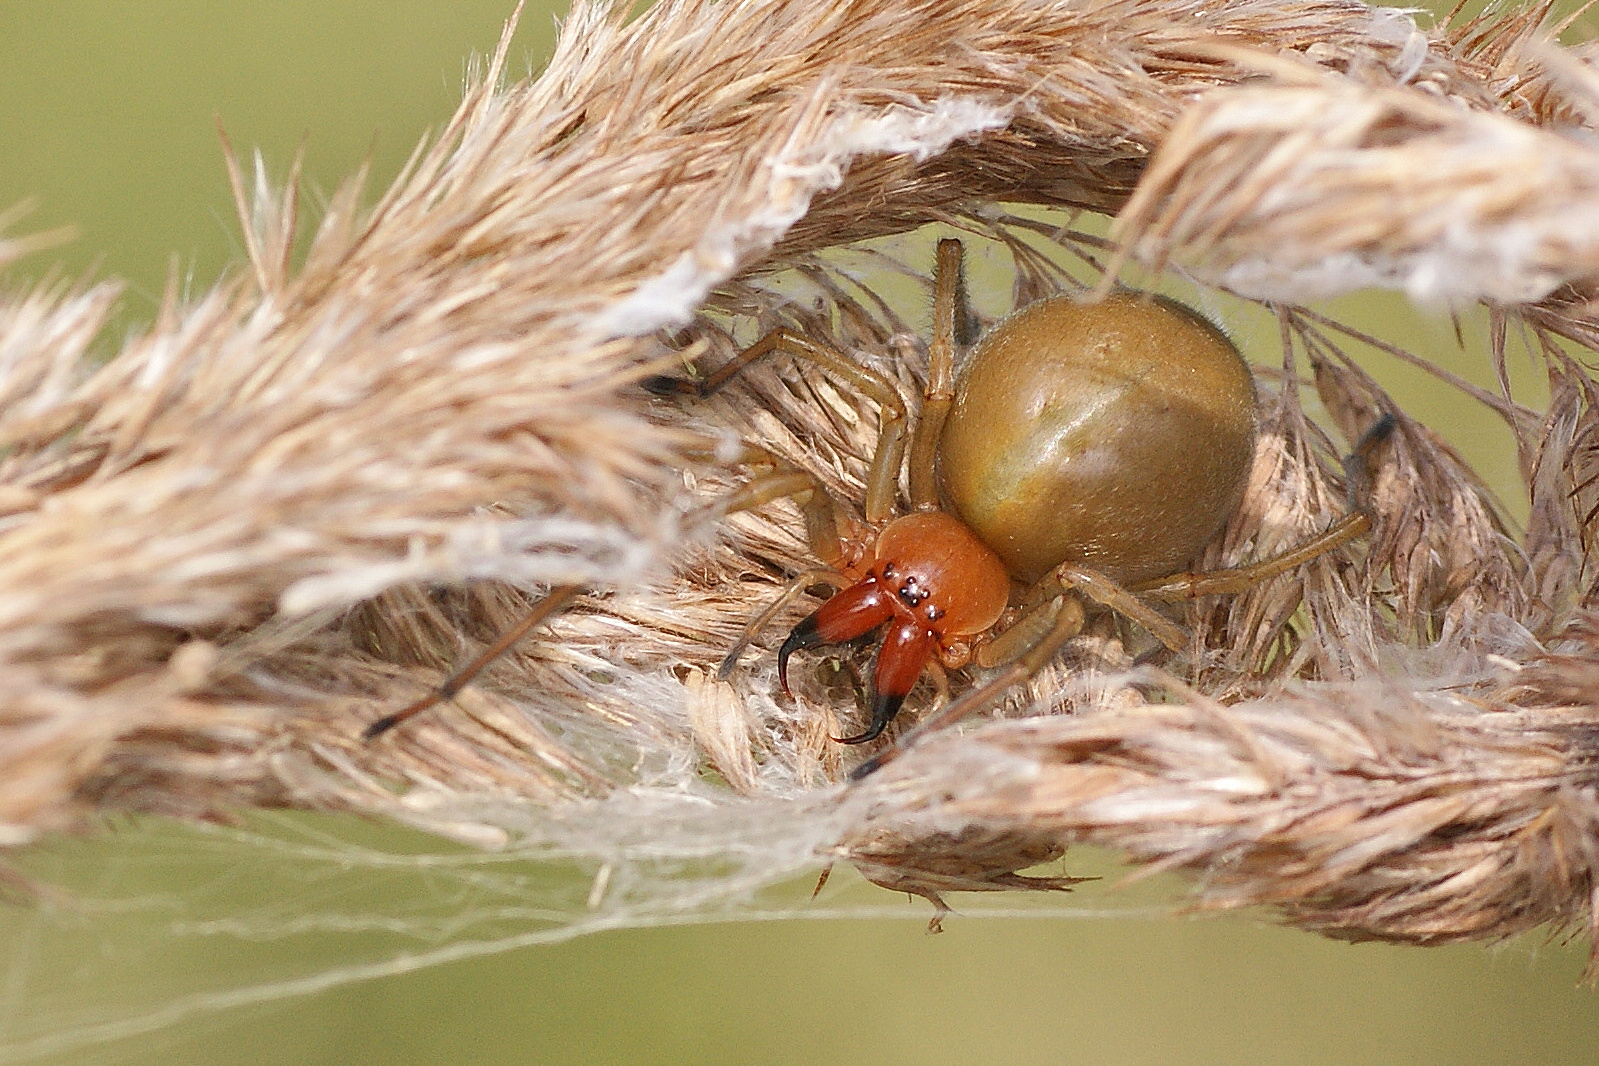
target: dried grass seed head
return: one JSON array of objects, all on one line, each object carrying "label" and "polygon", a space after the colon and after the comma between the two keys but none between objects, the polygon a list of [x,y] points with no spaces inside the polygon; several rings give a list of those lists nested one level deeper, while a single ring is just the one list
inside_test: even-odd
[{"label": "dried grass seed head", "polygon": [[[664,354],[656,330],[727,331],[702,308],[751,309],[829,334],[914,395],[919,386],[892,338],[913,334],[812,252],[943,220],[1017,248],[1019,291],[1047,275],[1032,222],[998,202],[1121,211],[1116,234],[1129,253],[1273,301],[1375,283],[1499,310],[1492,359],[1522,337],[1547,367],[1555,399],[1546,416],[1504,398],[1492,408],[1514,431],[1534,505],[1523,535],[1504,524],[1459,462],[1337,358],[1352,338],[1285,306],[1283,383],[1266,398],[1261,447],[1243,507],[1204,565],[1241,557],[1328,519],[1341,503],[1340,447],[1302,409],[1299,360],[1310,360],[1329,411],[1395,414],[1401,429],[1378,470],[1379,531],[1368,559],[1327,558],[1232,601],[1191,611],[1193,689],[1163,677],[1087,682],[1055,665],[1033,680],[1030,706],[1097,713],[997,724],[917,750],[846,808],[772,805],[755,840],[844,840],[880,866],[975,869],[980,883],[1076,839],[1117,845],[1147,863],[1199,870],[1225,903],[1276,902],[1296,921],[1353,935],[1436,940],[1507,933],[1543,921],[1592,923],[1593,723],[1591,385],[1575,356],[1596,351],[1591,71],[1522,15],[1420,32],[1405,14],[1347,2],[1119,2],[1087,7],[1015,2],[682,2],[628,20],[603,4],[578,6],[543,77],[501,89],[502,50],[444,133],[366,213],[354,184],[331,201],[303,267],[289,265],[297,201],[238,176],[253,273],[187,304],[172,296],[158,321],[98,371],[78,369],[110,297],[100,288],[6,299],[0,417],[0,701],[6,709],[0,813],[15,840],[109,806],[204,816],[249,802],[391,811],[451,832],[527,826],[474,800],[514,794],[561,806],[689,789],[732,816],[734,801],[699,778],[706,762],[745,793],[794,798],[837,776],[821,706],[796,714],[755,677],[736,700],[703,678],[749,608],[806,552],[795,513],[782,509],[701,524],[689,509],[729,475],[702,454],[703,440],[755,435],[847,499],[858,492],[873,420],[825,381],[751,373],[734,397],[665,419],[632,387]],[[377,750],[354,739],[362,721],[436,679],[462,643],[507,624],[521,606],[501,589],[433,595],[407,585],[494,580],[530,587],[576,581],[596,590],[452,716]],[[778,305],[761,279],[789,266],[827,278],[827,314]],[[1104,250],[1068,240],[1066,261],[1103,260]]]}]

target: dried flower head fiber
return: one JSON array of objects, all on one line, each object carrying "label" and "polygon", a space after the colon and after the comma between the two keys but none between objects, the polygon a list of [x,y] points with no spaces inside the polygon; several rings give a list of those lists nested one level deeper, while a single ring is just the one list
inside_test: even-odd
[{"label": "dried flower head fiber", "polygon": [[[4,297],[0,314],[0,821],[16,843],[121,808],[212,818],[251,804],[381,812],[484,843],[556,837],[566,853],[621,862],[645,838],[740,858],[757,882],[830,854],[909,891],[1064,887],[1020,872],[1080,841],[1110,845],[1151,868],[1191,871],[1201,905],[1273,904],[1291,921],[1344,936],[1431,942],[1506,935],[1541,924],[1592,931],[1599,847],[1599,627],[1592,612],[1596,515],[1595,277],[1599,275],[1599,87],[1585,47],[1562,48],[1543,5],[1420,30],[1407,13],[1346,2],[679,1],[639,13],[581,1],[541,76],[505,84],[503,45],[447,127],[368,208],[354,181],[322,211],[303,263],[289,255],[302,220],[295,192],[234,170],[250,268],[195,300],[167,299],[155,324],[98,367],[83,359],[116,294],[109,286],[56,286]],[[793,601],[725,680],[716,667],[764,602],[816,562],[791,500],[725,513],[755,458],[802,470],[856,515],[878,429],[878,406],[824,370],[768,360],[708,399],[654,397],[639,382],[717,364],[772,327],[816,337],[882,375],[915,410],[927,364],[930,236],[901,237],[934,225],[995,265],[1011,304],[1133,277],[1175,285],[1203,308],[1249,307],[1275,323],[1276,349],[1253,352],[1262,428],[1244,503],[1199,564],[1214,568],[1268,556],[1328,527],[1358,498],[1373,519],[1369,536],[1241,593],[1164,608],[1188,639],[1183,653],[1151,666],[1131,628],[1101,616],[991,717],[925,741],[858,785],[839,785],[856,756],[827,739],[854,730],[861,661],[846,654],[808,668],[788,699],[774,682],[770,642],[815,602]],[[1528,518],[1516,527],[1457,455],[1381,390],[1360,357],[1410,354],[1305,307],[1306,301],[1378,285],[1439,309],[1488,308],[1482,359],[1506,386],[1466,394],[1514,437]],[[526,643],[446,704],[369,743],[366,725],[427,691],[553,587],[581,590]],[[1534,408],[1509,390],[1509,360],[1536,365],[1551,397]],[[1341,459],[1383,415],[1395,428],[1350,480]],[[20,238],[0,245],[0,265],[28,250]],[[956,695],[979,675],[951,672]]]}]

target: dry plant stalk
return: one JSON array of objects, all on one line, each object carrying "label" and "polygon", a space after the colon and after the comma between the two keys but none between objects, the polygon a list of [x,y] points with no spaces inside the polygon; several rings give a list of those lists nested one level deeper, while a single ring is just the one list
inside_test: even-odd
[{"label": "dry plant stalk", "polygon": [[[354,181],[328,206],[302,267],[289,264],[298,205],[257,173],[245,222],[252,271],[186,305],[169,296],[156,323],[97,370],[83,358],[116,293],[107,285],[13,294],[0,310],[0,814],[11,842],[81,825],[97,810],[138,809],[203,819],[253,804],[383,812],[481,840],[513,831],[494,801],[558,812],[690,792],[728,812],[727,846],[738,844],[740,804],[762,800],[881,881],[930,895],[947,888],[1051,887],[1017,872],[1082,840],[1113,846],[1153,869],[1189,870],[1202,906],[1274,903],[1290,920],[1342,936],[1434,942],[1594,924],[1599,853],[1599,616],[1592,612],[1599,499],[1599,394],[1578,358],[1599,349],[1598,78],[1585,51],[1555,46],[1544,7],[1421,33],[1404,14],[1344,0],[1121,0],[1077,5],[1014,0],[665,0],[639,18],[584,0],[542,77],[501,87],[504,46],[444,133],[368,211]],[[712,361],[777,322],[816,332],[916,390],[923,343],[831,250],[935,222],[999,242],[1017,262],[1016,297],[1097,284],[1127,256],[1272,305],[1282,328],[1285,375],[1264,385],[1266,429],[1247,501],[1206,564],[1258,557],[1324,527],[1344,506],[1338,454],[1383,409],[1400,423],[1366,487],[1378,524],[1368,544],[1185,616],[1194,641],[1181,675],[1131,667],[1115,624],[1096,628],[993,721],[923,744],[859,787],[839,789],[838,715],[854,713],[847,662],[831,690],[813,673],[794,702],[775,698],[768,656],[754,655],[729,685],[708,676],[755,606],[808,561],[795,511],[782,504],[723,519],[714,500],[740,477],[730,444],[750,438],[816,471],[844,500],[856,500],[876,416],[822,376],[767,365],[704,404],[662,404],[635,386],[687,348]],[[1461,460],[1391,403],[1347,354],[1367,342],[1296,302],[1373,285],[1492,311],[1494,365],[1525,340],[1549,374],[1548,410],[1477,394],[1514,431],[1532,510],[1525,532],[1512,533]],[[368,745],[361,726],[437,683],[463,649],[509,625],[539,588],[562,582],[592,592],[458,702]],[[1117,214],[1112,246],[1002,203]],[[1301,407],[1307,371],[1336,426],[1318,426]],[[787,271],[807,298],[790,302],[771,280]]]}]

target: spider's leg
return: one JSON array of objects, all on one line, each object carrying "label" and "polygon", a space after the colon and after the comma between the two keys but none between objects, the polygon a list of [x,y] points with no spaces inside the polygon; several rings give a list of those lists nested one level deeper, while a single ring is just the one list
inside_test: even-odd
[{"label": "spider's leg", "polygon": [[957,316],[964,312],[961,281],[963,246],[958,239],[943,239],[938,244],[935,272],[934,310],[934,332],[929,351],[929,369],[918,420],[911,443],[908,472],[910,501],[914,510],[935,510],[939,505],[936,472],[937,451],[944,424],[954,400],[954,358]]},{"label": "spider's leg", "polygon": [[517,624],[503,634],[492,644],[427,695],[398,711],[374,720],[362,732],[363,740],[372,740],[420,713],[453,698],[486,668],[528,634],[531,630],[570,603],[581,590],[577,585],[554,586]]},{"label": "spider's leg", "polygon": [[780,352],[809,362],[876,402],[881,412],[879,435],[866,483],[865,516],[875,526],[891,515],[906,444],[906,407],[896,387],[882,374],[863,366],[831,346],[787,328],[774,329],[705,378],[698,380],[656,375],[642,380],[644,388],[659,395],[688,395],[708,397],[761,357]]}]

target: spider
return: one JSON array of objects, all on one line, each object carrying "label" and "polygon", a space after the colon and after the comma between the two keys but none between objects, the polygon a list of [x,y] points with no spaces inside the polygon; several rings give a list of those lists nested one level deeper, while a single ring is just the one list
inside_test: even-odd
[{"label": "spider", "polygon": [[[910,412],[888,379],[814,338],[777,328],[703,379],[655,376],[644,383],[655,394],[708,397],[757,360],[779,353],[810,362],[879,404],[882,424],[865,483],[863,536],[842,537],[835,501],[816,477],[767,455],[775,470],[744,485],[727,503],[728,510],[747,509],[786,495],[801,505],[811,549],[824,567],[800,574],[753,620],[721,665],[725,680],[757,633],[801,591],[825,581],[840,590],[791,629],[777,653],[779,682],[789,696],[788,665],[794,652],[880,635],[871,675],[868,725],[837,743],[863,744],[884,733],[927,666],[1000,668],[988,680],[923,720],[901,743],[972,713],[1037,672],[1085,625],[1085,599],[1127,616],[1176,652],[1184,633],[1140,598],[1173,600],[1242,591],[1351,541],[1369,529],[1368,517],[1356,509],[1311,540],[1276,556],[1234,569],[1199,574],[1182,571],[1228,522],[1242,496],[1255,451],[1258,406],[1252,377],[1238,349],[1217,326],[1176,300],[1121,290],[1090,304],[1065,294],[1031,303],[991,328],[954,374],[963,244],[946,238],[937,247],[929,370],[913,432],[906,435]],[[894,515],[901,467],[907,470],[909,513]],[[887,758],[881,755],[856,773],[869,772]]]},{"label": "spider", "polygon": [[[907,406],[888,379],[822,342],[785,328],[775,329],[703,379],[653,376],[642,382],[655,395],[709,397],[757,360],[779,353],[809,362],[876,402],[883,416],[865,484],[863,534],[841,536],[837,504],[818,478],[754,447],[750,452],[775,469],[746,483],[722,503],[728,513],[791,496],[804,514],[808,543],[823,567],[799,574],[751,623],[723,661],[719,675],[727,679],[756,635],[803,590],[825,582],[840,590],[790,631],[777,653],[780,685],[789,696],[788,663],[797,651],[881,635],[870,682],[870,720],[862,732],[834,740],[859,745],[882,736],[928,665],[997,669],[989,679],[927,717],[899,746],[975,712],[1036,673],[1084,627],[1086,600],[1111,609],[1142,626],[1173,652],[1182,649],[1183,631],[1144,602],[1236,593],[1346,544],[1370,529],[1367,515],[1354,509],[1321,534],[1282,554],[1238,568],[1204,573],[1183,572],[1237,509],[1253,461],[1258,415],[1253,379],[1239,351],[1220,329],[1189,307],[1157,295],[1119,290],[1094,303],[1063,295],[1033,302],[992,327],[967,356],[957,381],[954,364],[963,244],[946,238],[937,247],[929,372],[912,433]],[[428,696],[367,726],[369,740],[460,691],[484,666],[577,595],[576,586],[560,586],[514,628]],[[909,513],[894,514],[902,466],[907,474]],[[1355,448],[1358,457],[1392,425],[1385,419]],[[892,749],[856,768],[861,777],[892,757]]]}]

